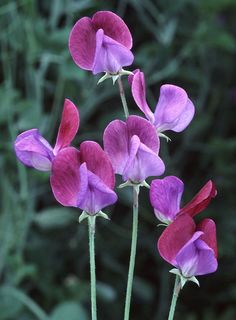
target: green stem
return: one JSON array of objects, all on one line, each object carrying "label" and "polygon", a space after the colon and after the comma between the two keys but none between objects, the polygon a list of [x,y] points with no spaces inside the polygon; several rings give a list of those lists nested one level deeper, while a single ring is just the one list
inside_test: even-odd
[{"label": "green stem", "polygon": [[128,118],[129,114],[127,103],[125,95],[125,93],[122,81],[121,76],[119,76],[118,80],[117,80],[119,88],[120,95],[124,111],[125,117]]},{"label": "green stem", "polygon": [[178,297],[181,287],[180,279],[179,275],[176,275],[174,288],[173,293],[170,309],[169,313],[168,320],[173,320],[174,318],[175,309]]},{"label": "green stem", "polygon": [[96,216],[91,216],[89,217],[88,217],[89,237],[89,243],[90,263],[90,274],[91,294],[91,310],[92,320],[96,320],[97,318],[96,296],[96,282],[95,263],[95,241],[94,243],[95,237],[95,232]]},{"label": "green stem", "polygon": [[131,297],[133,281],[135,263],[136,251],[137,243],[138,223],[138,202],[139,190],[139,186],[133,186],[133,220],[132,235],[131,248],[130,257],[129,268],[127,285],[126,294],[125,307],[124,316],[124,320],[129,320]]}]

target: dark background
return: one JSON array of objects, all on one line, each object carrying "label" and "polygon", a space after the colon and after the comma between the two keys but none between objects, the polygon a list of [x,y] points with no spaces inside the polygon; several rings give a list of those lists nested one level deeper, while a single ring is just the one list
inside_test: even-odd
[{"label": "dark background", "polygon": [[[117,86],[113,86],[109,80],[97,87],[97,77],[76,67],[69,54],[67,45],[70,29],[76,20],[86,15],[90,16],[98,10],[111,10],[123,17],[132,32],[134,43],[135,64],[129,69],[141,68],[145,73],[148,86],[148,99],[153,110],[158,99],[160,84],[171,83],[184,87],[196,105],[196,116],[188,128],[180,134],[169,133],[172,143],[162,142],[161,155],[167,165],[165,175],[176,175],[185,181],[184,202],[189,200],[210,177],[217,184],[218,196],[199,218],[211,217],[216,221],[218,229],[219,267],[215,274],[199,277],[201,288],[191,283],[187,284],[180,296],[177,306],[176,319],[236,320],[236,213],[235,209],[236,149],[235,122],[236,83],[235,79],[236,27],[236,0],[140,0],[114,1],[30,0],[8,1],[0,0],[0,6],[0,170],[0,280],[0,320],[23,320],[44,319],[43,309],[54,320],[81,320],[90,319],[90,302],[87,228],[86,223],[78,224],[79,210],[61,207],[55,200],[50,189],[49,174],[26,168],[17,161],[13,149],[13,141],[19,132],[35,127],[53,144],[55,140],[64,98],[68,97],[79,107],[82,123],[73,145],[78,146],[81,141],[92,139],[101,143],[103,129],[113,119],[123,117]],[[131,193],[127,190],[117,190],[120,202],[105,211],[112,217],[110,222],[98,219],[96,236],[98,295],[98,319],[122,319],[129,256],[132,215],[130,207],[132,203]],[[159,257],[156,247],[157,239],[161,232],[149,203],[147,190],[142,189],[138,246],[131,313],[131,319],[166,319],[175,277],[167,272],[172,268]],[[131,113],[140,114],[131,96],[126,78],[124,81]]]}]

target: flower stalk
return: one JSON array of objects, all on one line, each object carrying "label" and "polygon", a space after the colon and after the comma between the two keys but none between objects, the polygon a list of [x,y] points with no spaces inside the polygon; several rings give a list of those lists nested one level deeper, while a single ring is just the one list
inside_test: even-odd
[{"label": "flower stalk", "polygon": [[176,275],[174,288],[173,293],[171,304],[169,312],[168,320],[173,320],[174,318],[174,316],[176,305],[180,290],[181,290],[181,285],[180,276],[178,275]]},{"label": "flower stalk", "polygon": [[129,114],[128,107],[127,103],[124,89],[122,81],[121,76],[119,76],[117,81],[118,83],[120,95],[124,111],[125,117],[126,118],[128,118]]},{"label": "flower stalk", "polygon": [[130,258],[128,276],[127,286],[126,293],[125,307],[124,316],[124,320],[129,320],[130,308],[132,289],[135,263],[136,251],[137,243],[138,223],[138,212],[139,192],[139,187],[141,186],[137,185],[139,186],[133,186],[133,219],[132,234],[131,247]]}]

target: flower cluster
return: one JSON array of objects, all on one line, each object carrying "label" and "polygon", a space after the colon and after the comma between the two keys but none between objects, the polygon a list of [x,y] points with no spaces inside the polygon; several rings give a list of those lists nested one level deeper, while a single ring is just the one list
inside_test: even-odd
[{"label": "flower cluster", "polygon": [[[131,51],[133,40],[130,32],[124,21],[114,13],[107,11],[101,11],[94,14],[92,18],[84,17],[77,21],[70,34],[69,41],[69,50],[74,61],[80,68],[91,71],[94,75],[105,71],[104,80],[109,77],[113,78],[113,82],[125,75],[129,75],[128,79],[133,99],[146,118],[134,115],[128,116],[125,121],[115,119],[105,128],[103,137],[104,149],[95,141],[85,141],[81,143],[78,149],[70,145],[79,128],[79,113],[77,108],[69,99],[65,100],[60,126],[54,148],[43,138],[37,129],[31,129],[20,134],[15,140],[15,151],[18,158],[24,165],[43,171],[50,171],[50,181],[53,193],[58,202],[65,206],[71,206],[80,208],[89,216],[95,216],[100,213],[102,209],[116,202],[118,197],[114,191],[115,183],[115,174],[121,175],[125,185],[135,187],[148,186],[145,180],[150,177],[163,175],[165,168],[165,164],[159,155],[160,145],[160,137],[165,136],[163,132],[170,130],[177,132],[183,131],[192,121],[196,109],[184,89],[172,84],[161,85],[159,98],[154,113],[149,106],[146,97],[146,89],[144,73],[138,69],[131,72],[122,68],[133,64],[134,57]],[[197,282],[195,276],[211,273],[217,270],[217,254],[216,227],[214,221],[210,219],[204,219],[197,225],[192,218],[207,207],[210,202],[216,195],[216,189],[212,181],[208,181],[192,200],[180,209],[181,198],[184,188],[183,182],[175,176],[168,176],[162,179],[156,179],[152,181],[150,189],[150,199],[155,215],[166,227],[158,241],[158,250],[163,259],[175,267],[172,272],[180,276],[182,285],[189,280]],[[125,98],[122,90],[121,95],[123,104]],[[137,194],[134,207],[137,209]]]}]

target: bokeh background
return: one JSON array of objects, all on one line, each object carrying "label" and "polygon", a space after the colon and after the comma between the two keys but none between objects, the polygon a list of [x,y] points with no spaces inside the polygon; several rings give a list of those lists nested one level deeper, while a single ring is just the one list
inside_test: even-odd
[{"label": "bokeh background", "polygon": [[[86,223],[78,224],[79,210],[61,207],[55,200],[50,189],[49,174],[26,168],[17,161],[13,150],[13,142],[17,134],[25,130],[35,127],[51,142],[55,141],[64,98],[69,97],[80,109],[81,125],[75,141],[77,147],[81,141],[90,139],[102,142],[102,131],[112,119],[123,117],[117,86],[113,86],[110,81],[97,86],[98,77],[76,67],[69,54],[67,45],[69,32],[75,21],[85,15],[91,15],[98,10],[111,10],[123,17],[133,34],[135,62],[131,69],[140,68],[145,72],[148,86],[148,98],[153,109],[158,98],[160,85],[164,83],[173,83],[185,88],[196,106],[196,115],[190,126],[181,134],[170,133],[171,143],[162,142],[161,154],[166,163],[166,175],[178,175],[185,183],[184,202],[189,200],[208,179],[212,178],[217,185],[218,195],[201,217],[212,217],[218,223],[219,267],[217,273],[199,278],[201,285],[200,289],[192,283],[186,285],[178,301],[176,319],[197,320],[236,320],[236,187],[236,138],[235,133],[236,103],[236,0],[125,0],[121,1],[23,0],[14,1],[0,0],[0,211],[0,320],[32,320],[36,319],[65,320],[90,320],[88,245]],[[97,253],[98,311],[99,319],[122,319],[129,256],[132,216],[131,208],[132,198],[130,190],[117,190],[120,202],[107,210],[112,221],[98,220],[96,240]],[[131,314],[131,319],[166,319],[175,277],[167,272],[171,267],[160,258],[156,249],[157,239],[161,232],[150,206],[147,191],[142,188],[139,236]],[[126,79],[124,79],[130,111],[139,114],[130,93]]]}]

